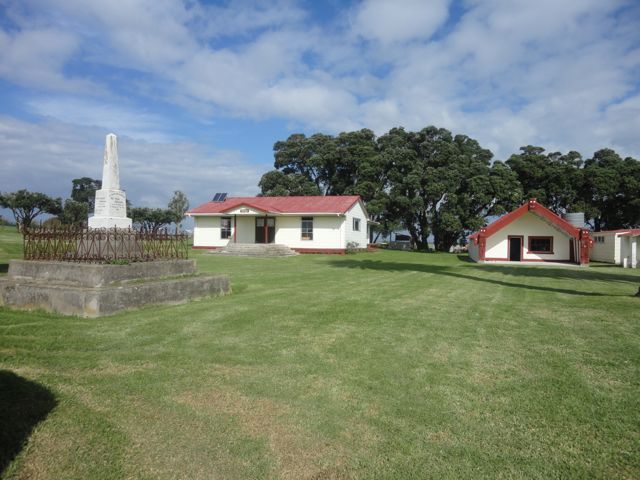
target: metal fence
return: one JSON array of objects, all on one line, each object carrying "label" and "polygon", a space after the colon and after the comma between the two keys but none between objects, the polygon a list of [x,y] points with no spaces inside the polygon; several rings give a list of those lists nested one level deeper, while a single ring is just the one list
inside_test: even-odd
[{"label": "metal fence", "polygon": [[23,231],[24,253],[24,260],[48,260],[93,263],[125,263],[188,258],[189,244],[187,234],[170,233],[165,230],[156,232],[139,231],[132,229],[92,229],[69,227],[31,227]]}]

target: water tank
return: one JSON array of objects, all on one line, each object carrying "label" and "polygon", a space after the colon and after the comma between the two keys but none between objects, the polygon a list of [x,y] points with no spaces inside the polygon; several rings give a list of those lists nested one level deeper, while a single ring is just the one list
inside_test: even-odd
[{"label": "water tank", "polygon": [[577,212],[575,213],[565,213],[563,216],[564,219],[572,225],[578,228],[585,228],[585,216],[584,212]]}]

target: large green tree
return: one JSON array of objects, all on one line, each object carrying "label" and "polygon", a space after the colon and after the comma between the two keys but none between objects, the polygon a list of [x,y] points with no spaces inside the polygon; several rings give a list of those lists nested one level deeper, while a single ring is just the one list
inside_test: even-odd
[{"label": "large green tree", "polygon": [[640,226],[640,161],[630,157],[623,159],[612,149],[603,149],[596,152],[593,157],[585,161],[584,172],[583,198],[587,216],[595,230],[630,228]]},{"label": "large green tree", "polygon": [[568,211],[576,211],[584,208],[582,195],[583,183],[582,156],[577,152],[571,151],[566,154],[558,152],[546,153],[542,147],[528,145],[520,148],[520,153],[511,155],[506,163],[517,176],[522,187],[525,198],[534,198],[557,214],[562,214]]},{"label": "large green tree", "polygon": [[53,198],[43,193],[37,192],[31,192],[25,189],[9,193],[0,193],[0,206],[11,210],[16,221],[17,228],[22,229],[30,227],[34,219],[39,215],[45,213],[53,215],[58,215],[62,210],[62,202],[61,198]]},{"label": "large green tree", "polygon": [[261,190],[260,196],[305,196],[320,195],[320,190],[316,184],[300,173],[285,173],[279,170],[271,170],[263,175],[258,185]]},{"label": "large green tree", "polygon": [[392,218],[399,219],[408,231],[416,248],[429,249],[427,239],[432,233],[436,250],[446,251],[469,231],[479,228],[484,222],[486,216],[499,214],[516,205],[521,200],[521,189],[514,174],[500,162],[491,163],[492,153],[481,147],[477,141],[464,135],[453,136],[448,130],[430,126],[418,132],[408,132],[401,128],[395,128],[379,139],[380,148],[388,168],[389,188],[388,214]]}]

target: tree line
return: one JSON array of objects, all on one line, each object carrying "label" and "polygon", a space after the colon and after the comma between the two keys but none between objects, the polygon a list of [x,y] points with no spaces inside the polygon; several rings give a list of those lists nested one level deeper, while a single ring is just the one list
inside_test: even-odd
[{"label": "tree line", "polygon": [[[54,198],[39,192],[32,192],[25,189],[7,193],[0,192],[0,207],[11,209],[18,229],[29,228],[37,217],[44,213],[52,215],[45,223],[49,225],[71,225],[85,227],[88,220],[89,213],[94,211],[95,193],[102,185],[101,181],[87,177],[72,179],[72,186],[70,197],[63,202],[62,198]],[[179,190],[175,191],[166,208],[132,207],[127,199],[127,214],[132,220],[134,226],[146,232],[156,233],[162,228],[175,224],[177,230],[181,229],[181,224],[189,207],[189,203],[185,194]]]},{"label": "tree line", "polygon": [[436,250],[445,251],[485,224],[487,217],[500,215],[517,207],[526,199],[534,197],[557,214],[584,211],[588,222],[595,230],[628,228],[640,226],[640,162],[632,157],[622,158],[612,149],[599,150],[586,160],[577,152],[546,152],[544,148],[536,146],[524,146],[505,161],[493,160],[493,153],[466,135],[455,135],[446,129],[430,126],[416,132],[395,127],[379,138],[369,129],[341,133],[335,136],[318,133],[310,136],[294,134],[274,145],[274,169],[264,174],[258,185],[263,196],[295,195],[360,195],[365,203],[372,220],[378,222],[378,231],[385,233],[401,228],[407,230],[416,248],[428,250],[427,238],[432,234]]}]

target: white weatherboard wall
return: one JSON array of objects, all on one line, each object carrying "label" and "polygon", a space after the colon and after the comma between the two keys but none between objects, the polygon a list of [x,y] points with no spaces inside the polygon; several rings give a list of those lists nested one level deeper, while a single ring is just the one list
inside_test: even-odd
[{"label": "white weatherboard wall", "polygon": [[[360,203],[361,202],[356,202],[346,214],[345,229],[345,244],[340,248],[346,248],[346,245],[350,242],[356,243],[358,248],[366,248],[368,243],[367,223],[368,219]],[[353,218],[360,218],[360,231],[353,231]]]},{"label": "white weatherboard wall", "polygon": [[194,234],[194,238],[193,242],[195,247],[221,247],[227,245],[230,239],[221,239],[221,217],[217,216],[195,216]]},{"label": "white weatherboard wall", "polygon": [[[596,261],[619,264],[621,263],[620,240],[619,234],[612,232],[594,232],[590,235],[594,241],[592,248],[590,251],[590,259]],[[596,237],[603,237],[603,241],[599,242]]]},{"label": "white weatherboard wall", "polygon": [[344,223],[345,217],[341,215],[323,216],[314,215],[313,217],[313,240],[302,240],[301,235],[301,226],[302,216],[286,216],[276,217],[276,226],[275,243],[286,245],[291,248],[326,249],[341,249],[345,248],[341,230]]},{"label": "white weatherboard wall", "polygon": [[[523,260],[541,260],[568,261],[570,258],[569,236],[550,225],[534,214],[529,212],[506,226],[494,234],[487,238],[485,256],[486,260],[495,259],[508,259],[508,236],[523,236]],[[536,236],[553,237],[553,254],[536,254],[528,252],[528,236]]]}]

